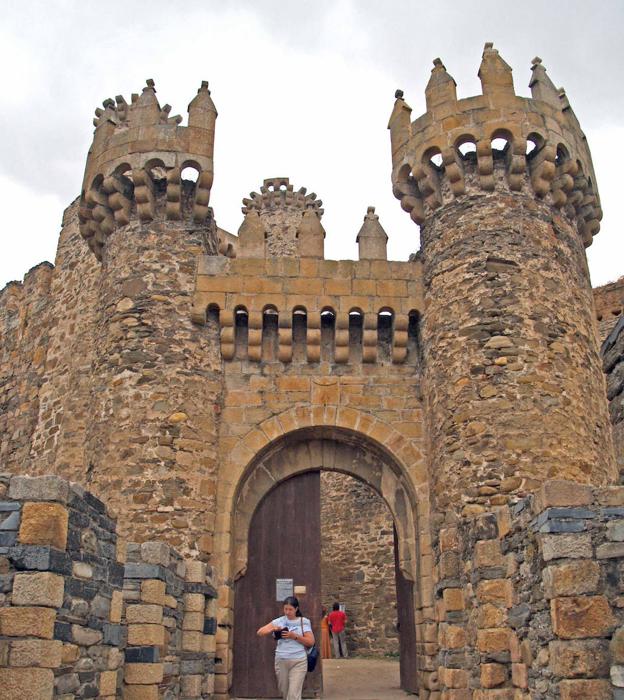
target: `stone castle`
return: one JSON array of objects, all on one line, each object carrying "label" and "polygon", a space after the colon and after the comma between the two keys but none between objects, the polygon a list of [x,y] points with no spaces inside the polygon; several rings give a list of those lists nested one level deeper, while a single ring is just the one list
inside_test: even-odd
[{"label": "stone castle", "polygon": [[[421,249],[406,262],[387,261],[387,234],[370,206],[357,236],[359,260],[325,260],[322,201],[285,178],[269,178],[243,202],[243,220],[237,236],[218,227],[210,201],[217,111],[205,81],[189,105],[187,126],[158,101],[153,80],[127,103],[120,95],[98,109],[80,197],[65,211],[55,265],[43,263],[0,291],[0,699],[113,698],[156,700],[244,697],[237,680],[238,584],[251,575],[250,539],[259,506],[284,484],[308,472],[321,472],[321,531],[310,535],[321,551],[324,604],[352,594],[352,640],[363,652],[400,654],[402,686],[425,700],[603,699],[624,697],[624,486],[619,485],[624,456],[624,279],[592,291],[584,250],[600,229],[600,202],[588,144],[564,91],[555,88],[538,57],[531,64],[531,99],[515,95],[511,69],[488,43],[479,70],[483,94],[458,101],[455,82],[437,58],[425,89],[427,112],[415,120],[400,90],[389,121],[393,193],[421,232]],[[394,572],[402,624],[381,629],[394,599]]]}]

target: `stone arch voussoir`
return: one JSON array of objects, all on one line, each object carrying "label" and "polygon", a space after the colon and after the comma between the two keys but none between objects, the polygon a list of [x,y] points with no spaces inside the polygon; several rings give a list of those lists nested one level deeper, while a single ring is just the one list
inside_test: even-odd
[{"label": "stone arch voussoir", "polygon": [[234,579],[244,574],[247,563],[247,539],[252,516],[263,497],[279,483],[294,475],[318,468],[344,472],[367,483],[384,499],[394,518],[399,540],[399,566],[409,579],[416,580],[417,572],[419,495],[426,480],[421,452],[411,440],[371,414],[351,408],[328,405],[324,406],[292,408],[265,421],[245,435],[223,459],[223,477],[219,483],[219,493],[222,533],[230,542],[229,576]]}]

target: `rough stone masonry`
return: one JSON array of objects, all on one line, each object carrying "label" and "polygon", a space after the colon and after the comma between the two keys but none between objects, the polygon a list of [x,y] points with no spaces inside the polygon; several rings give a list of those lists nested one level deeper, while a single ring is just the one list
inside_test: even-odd
[{"label": "rough stone masonry", "polygon": [[0,698],[124,697],[128,700],[227,699],[232,682],[235,579],[246,574],[248,530],[257,504],[279,482],[313,468],[355,477],[377,494],[373,499],[343,476],[324,475],[324,511],[332,532],[324,551],[328,596],[340,595],[340,572],[366,580],[352,640],[365,650],[397,649],[392,625],[379,636],[377,611],[391,603],[394,528],[398,571],[414,588],[415,647],[411,653],[421,700],[603,699],[624,697],[624,489],[619,486],[624,442],[624,287],[622,280],[592,291],[584,251],[599,230],[602,213],[589,147],[565,92],[554,87],[539,57],[532,62],[529,98],[516,96],[511,69],[488,43],[479,70],[483,94],[458,100],[454,80],[437,58],[425,90],[427,111],[416,120],[399,90],[389,122],[393,193],[421,231],[422,248],[407,261],[387,261],[387,235],[373,207],[368,207],[357,236],[359,260],[325,260],[322,201],[285,177],[269,178],[243,202],[243,220],[237,236],[220,228],[210,203],[217,112],[205,81],[189,105],[187,126],[158,101],[153,80],[130,99],[106,99],[98,110],[81,193],[65,212],[55,264],[43,263],[0,291],[0,528]]}]

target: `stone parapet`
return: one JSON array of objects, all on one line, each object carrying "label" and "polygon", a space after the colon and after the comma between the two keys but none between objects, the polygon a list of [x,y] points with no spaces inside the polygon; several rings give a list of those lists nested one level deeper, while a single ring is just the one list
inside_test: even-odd
[{"label": "stone parapet", "polygon": [[[420,261],[396,262],[382,260],[340,261],[288,258],[262,260],[203,256],[199,261],[193,304],[192,319],[205,325],[210,311],[218,310],[222,359],[233,360],[240,351],[252,361],[272,361],[293,362],[293,346],[301,340],[304,346],[303,361],[314,363],[330,355],[336,363],[343,364],[357,360],[369,364],[388,358],[394,363],[403,363],[408,359],[411,336],[412,361],[416,362],[417,323],[424,306]],[[264,339],[273,329],[275,347]],[[384,359],[380,344],[386,344],[388,357]],[[329,343],[328,354],[322,352],[322,345]]]},{"label": "stone parapet", "polygon": [[623,586],[621,571],[624,554],[624,487],[594,488],[566,481],[548,481],[534,495],[480,515],[447,520],[434,541],[439,651],[438,688],[443,697],[517,700],[523,698],[616,698],[624,686],[623,656],[619,646],[624,634],[624,614],[620,605]]},{"label": "stone parapet", "polygon": [[54,698],[158,698],[162,692],[196,700],[212,697],[216,625],[214,615],[216,593],[207,576],[206,564],[184,560],[169,546],[158,541],[129,546],[117,538],[115,521],[109,516],[103,503],[79,486],[56,477],[0,476],[0,694],[4,700],[50,700]]}]

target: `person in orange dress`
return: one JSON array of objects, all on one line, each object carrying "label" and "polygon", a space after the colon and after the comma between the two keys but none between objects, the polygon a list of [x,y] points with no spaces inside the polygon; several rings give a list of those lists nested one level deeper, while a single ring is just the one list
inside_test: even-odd
[{"label": "person in orange dress", "polygon": [[327,610],[324,606],[322,609],[321,630],[321,658],[326,659],[330,659],[332,655],[329,625],[327,614]]}]

